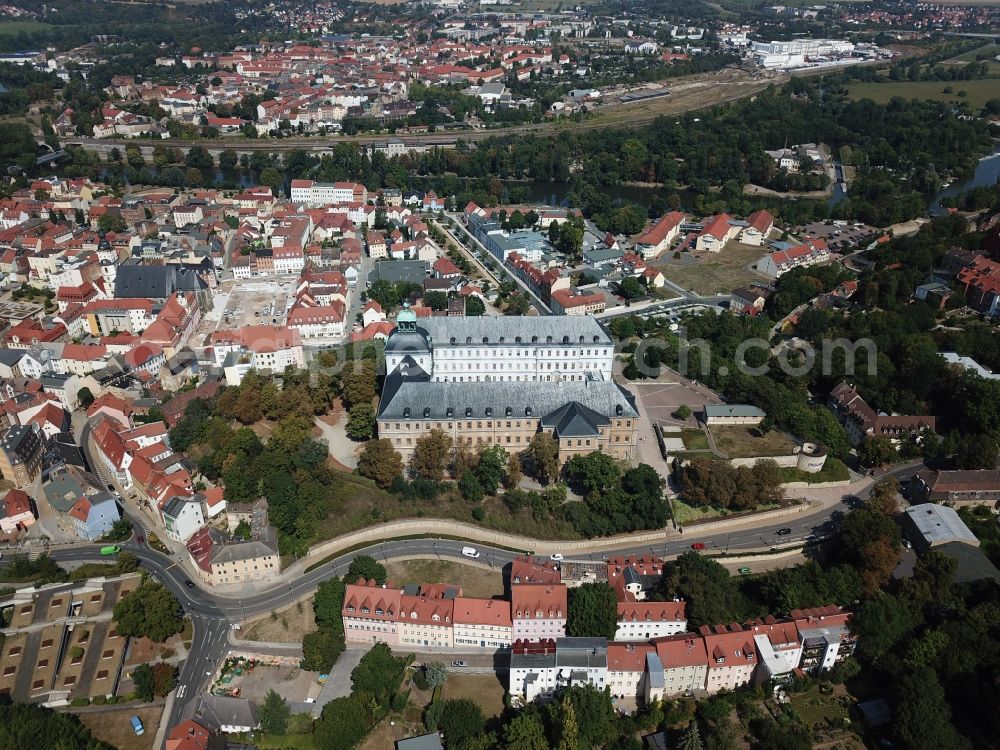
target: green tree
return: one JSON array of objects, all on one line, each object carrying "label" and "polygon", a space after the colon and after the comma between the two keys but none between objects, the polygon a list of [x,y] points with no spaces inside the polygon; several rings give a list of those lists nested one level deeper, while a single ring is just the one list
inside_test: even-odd
[{"label": "green tree", "polygon": [[113,746],[94,738],[74,714],[53,711],[38,704],[13,703],[8,701],[0,701],[0,748],[15,750],[23,748],[50,748],[54,750],[114,750]]},{"label": "green tree", "polygon": [[375,700],[377,705],[383,709],[388,707],[391,700],[401,686],[406,666],[406,657],[395,657],[385,643],[379,643],[374,645],[362,658],[351,674],[352,692],[360,694],[365,693],[371,695]]},{"label": "green tree", "polygon": [[132,678],[134,690],[139,699],[150,703],[154,698],[154,688],[153,669],[147,664],[141,664],[132,669]]},{"label": "green tree", "polygon": [[287,703],[274,689],[270,689],[259,709],[258,714],[261,730],[270,734],[282,735],[286,733],[291,712]]},{"label": "green tree", "polygon": [[94,395],[88,387],[79,388],[78,394],[78,398],[80,405],[83,409],[87,409],[94,403],[95,399]]},{"label": "green tree", "polygon": [[524,316],[528,314],[531,304],[526,294],[516,293],[507,298],[507,305],[504,311],[504,315],[517,316]]},{"label": "green tree", "polygon": [[300,664],[303,670],[323,673],[328,673],[345,648],[343,633],[339,634],[328,628],[320,628],[304,635],[302,640],[303,658]]},{"label": "green tree", "polygon": [[390,487],[395,479],[401,475],[403,468],[402,458],[393,446],[391,440],[383,438],[367,442],[359,458],[358,471],[362,476],[372,479],[376,484],[384,489]]},{"label": "green tree", "polygon": [[927,667],[920,667],[903,673],[897,688],[898,695],[895,724],[898,735],[905,747],[911,750],[965,750],[970,745],[957,731],[951,720],[952,712],[940,682],[934,670]]},{"label": "green tree", "polygon": [[471,295],[466,298],[466,308],[465,313],[467,317],[477,317],[485,315],[485,304],[480,298],[474,295]]},{"label": "green tree", "polygon": [[504,476],[510,460],[507,453],[501,445],[494,445],[481,450],[475,469],[475,475],[487,495],[495,495]]},{"label": "green tree", "polygon": [[358,579],[370,580],[374,579],[379,586],[385,583],[387,576],[385,567],[370,556],[366,555],[359,555],[352,560],[348,569],[347,576],[347,581],[352,583],[358,581]]},{"label": "green tree", "polygon": [[182,629],[182,622],[178,615],[180,605],[176,598],[165,588],[157,583],[145,582],[136,589],[122,597],[114,606],[113,615],[119,634],[135,637],[148,637],[155,642],[162,642]]},{"label": "green tree", "polygon": [[448,676],[448,670],[445,664],[438,662],[430,662],[424,666],[424,671],[427,684],[430,688],[434,688],[444,684],[447,680]]},{"label": "green tree", "polygon": [[434,481],[443,480],[445,468],[449,465],[453,442],[451,437],[441,429],[433,429],[428,433],[424,434],[416,440],[413,453],[410,459],[409,466],[410,471],[417,477]]},{"label": "green tree", "polygon": [[376,425],[376,415],[374,406],[370,403],[363,402],[355,405],[350,409],[348,421],[346,427],[346,434],[352,440],[359,442],[371,440],[374,436]]},{"label": "green tree", "polygon": [[880,467],[894,462],[897,458],[897,451],[889,438],[882,436],[868,436],[858,449],[858,455],[862,465],[870,467]]},{"label": "green tree", "polygon": [[324,706],[320,717],[315,724],[314,735],[315,746],[327,750],[350,750],[360,743],[371,728],[376,720],[372,710],[372,702],[369,696],[353,693],[349,696],[337,698]]},{"label": "green tree", "polygon": [[557,750],[577,750],[581,747],[579,735],[579,729],[574,705],[568,694],[565,694],[560,704],[558,731],[559,742],[558,740]]},{"label": "green tree", "polygon": [[485,728],[485,720],[481,710],[477,704],[468,698],[444,700],[438,726],[444,737],[446,748],[462,748],[464,743],[468,740],[482,734]]},{"label": "green tree", "polygon": [[729,573],[722,565],[693,551],[682,553],[675,561],[666,563],[664,567],[664,587],[667,595],[681,596],[687,603],[687,619],[690,627],[740,621],[747,616],[749,607]]},{"label": "green tree", "polygon": [[697,723],[691,721],[687,729],[681,737],[677,745],[677,750],[703,750],[703,745]]},{"label": "green tree", "polygon": [[471,503],[478,503],[482,501],[485,495],[484,489],[476,475],[472,472],[466,470],[462,475],[458,483],[459,490],[464,500]]},{"label": "green tree", "polygon": [[260,172],[260,183],[269,187],[275,195],[279,195],[279,190],[283,183],[283,179],[281,173],[276,169],[272,167],[267,167]]},{"label": "green tree", "polygon": [[578,454],[573,456],[567,464],[566,468],[567,476],[574,482],[580,485],[588,492],[604,492],[618,484],[621,477],[621,471],[617,463],[609,456],[603,452],[595,451],[588,454]]},{"label": "green tree", "polygon": [[439,291],[432,291],[424,294],[423,300],[424,304],[434,310],[442,311],[448,309],[448,296],[445,292]]},{"label": "green tree", "polygon": [[569,595],[566,628],[567,635],[571,636],[604,637],[610,640],[614,638],[617,627],[617,602],[614,590],[605,582],[583,584],[569,590]]},{"label": "green tree", "polygon": [[371,403],[377,395],[377,376],[375,370],[374,363],[365,360],[358,366],[353,368],[341,377],[341,397],[345,405],[349,409],[356,405],[364,403]]},{"label": "green tree", "polygon": [[504,750],[549,750],[550,745],[546,737],[544,727],[537,714],[523,709],[515,715],[503,728],[503,744]]},{"label": "green tree", "polygon": [[686,420],[690,418],[692,414],[691,408],[685,404],[681,404],[674,412],[675,417],[680,420]]},{"label": "green tree", "polygon": [[558,443],[552,435],[546,432],[539,432],[533,436],[528,446],[521,454],[527,462],[534,477],[544,484],[557,480],[559,473],[559,448]]}]

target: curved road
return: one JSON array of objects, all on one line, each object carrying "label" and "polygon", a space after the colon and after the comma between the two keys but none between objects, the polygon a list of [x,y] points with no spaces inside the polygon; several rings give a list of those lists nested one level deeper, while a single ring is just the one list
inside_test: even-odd
[{"label": "curved road", "polygon": [[[200,691],[228,649],[228,632],[234,623],[287,606],[312,591],[322,581],[345,574],[352,560],[359,555],[369,555],[381,561],[416,555],[433,555],[442,559],[465,560],[461,552],[463,545],[474,544],[481,554],[480,561],[494,568],[497,574],[520,553],[480,543],[441,538],[389,539],[341,555],[288,582],[279,584],[263,593],[241,598],[214,594],[189,581],[186,571],[174,560],[135,540],[146,531],[126,505],[126,514],[133,524],[134,537],[120,545],[123,549],[136,554],[145,570],[174,594],[192,621],[194,631],[191,650],[183,664],[167,726],[172,726],[179,722],[185,707]],[[822,536],[829,532],[832,515],[850,511],[848,505],[841,501],[810,513],[777,520],[771,529],[746,529],[702,535],[694,527],[682,539],[664,537],[661,543],[622,546],[609,551],[576,556],[581,559],[602,560],[608,556],[651,553],[666,557],[682,553],[694,543],[704,544],[708,552],[734,552],[802,542],[811,535]],[[100,545],[81,545],[50,551],[51,558],[58,562],[81,562],[108,561],[99,553]],[[886,473],[900,478],[916,472],[915,465],[905,465]],[[81,443],[89,457],[89,423],[84,429]],[[779,528],[788,528],[790,533],[780,536],[774,533]]]}]

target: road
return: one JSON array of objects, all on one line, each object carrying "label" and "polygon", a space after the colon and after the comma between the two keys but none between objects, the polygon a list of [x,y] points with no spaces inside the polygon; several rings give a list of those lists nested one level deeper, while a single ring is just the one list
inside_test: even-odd
[{"label": "road", "polygon": [[[185,716],[185,710],[207,683],[210,676],[229,649],[227,635],[232,625],[289,605],[310,592],[321,582],[345,574],[352,560],[359,555],[368,555],[383,561],[417,555],[435,556],[443,560],[463,561],[462,548],[470,543],[459,540],[439,538],[385,540],[344,554],[266,592],[242,598],[221,596],[189,582],[184,569],[173,559],[136,541],[140,534],[145,534],[140,520],[126,504],[125,513],[133,522],[134,536],[119,546],[139,557],[143,568],[177,597],[193,627],[192,646],[183,664],[167,726],[173,726]],[[601,561],[608,556],[650,553],[667,557],[680,554],[696,543],[705,545],[706,552],[736,552],[804,542],[811,535],[824,535],[833,514],[851,511],[842,498],[837,502],[825,504],[810,512],[775,521],[768,529],[751,528],[700,535],[694,526],[682,538],[663,536],[663,543],[627,545],[577,558]],[[55,549],[49,554],[57,562],[85,562],[106,561],[96,544]],[[481,559],[498,573],[519,554],[530,550],[515,551],[473,542]],[[91,457],[88,422],[81,431],[81,442],[88,459],[100,475],[102,467]],[[907,464],[886,473],[899,477],[911,476],[918,468]],[[780,536],[775,533],[778,528],[788,528],[790,533]]]}]

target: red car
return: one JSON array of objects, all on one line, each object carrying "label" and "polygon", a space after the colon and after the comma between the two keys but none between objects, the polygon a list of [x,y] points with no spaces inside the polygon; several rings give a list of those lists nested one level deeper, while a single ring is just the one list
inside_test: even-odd
[{"label": "red car", "polygon": [[694,550],[704,550],[705,548],[705,544],[703,543],[698,542],[696,543],[691,544],[691,549]]}]

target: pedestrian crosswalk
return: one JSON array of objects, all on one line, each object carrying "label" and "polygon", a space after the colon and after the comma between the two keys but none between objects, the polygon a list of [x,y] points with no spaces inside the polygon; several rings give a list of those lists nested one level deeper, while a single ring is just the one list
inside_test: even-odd
[{"label": "pedestrian crosswalk", "polygon": [[175,695],[175,699],[179,699],[183,698],[186,692],[187,685],[180,685],[177,689]]}]

